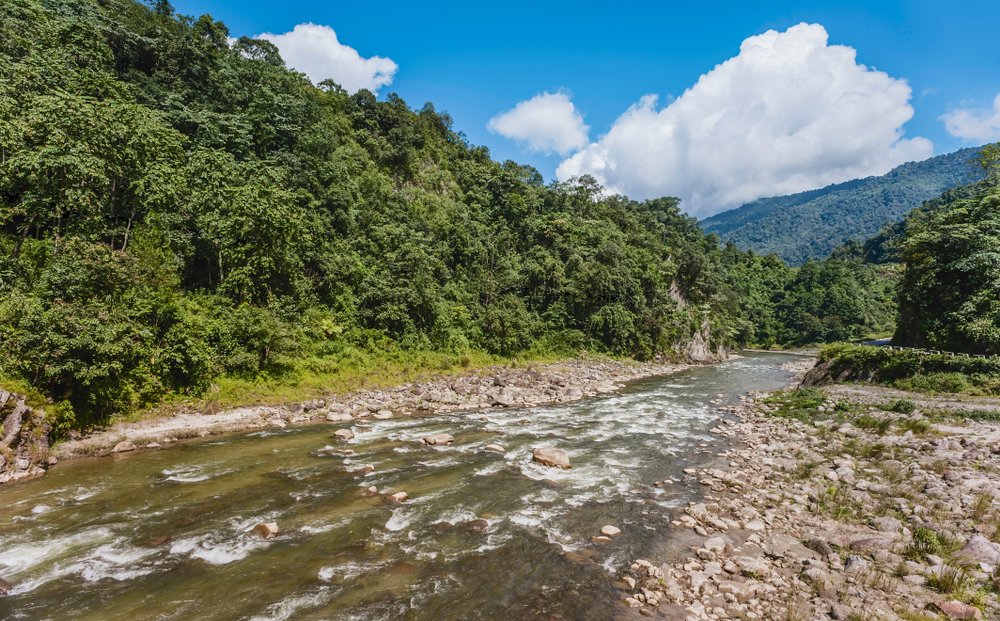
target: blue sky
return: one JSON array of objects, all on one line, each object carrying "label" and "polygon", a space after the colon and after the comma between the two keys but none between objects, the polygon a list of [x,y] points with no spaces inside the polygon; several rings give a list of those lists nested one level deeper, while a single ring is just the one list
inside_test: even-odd
[{"label": "blue sky", "polygon": [[[379,89],[380,96],[395,91],[416,108],[428,100],[453,117],[456,127],[474,143],[487,145],[497,159],[513,159],[536,166],[550,180],[567,154],[542,153],[486,129],[491,118],[541,93],[563,91],[589,128],[588,141],[598,141],[630,107],[647,94],[660,95],[652,110],[663,108],[718,64],[739,54],[741,41],[772,29],[781,32],[802,22],[824,26],[831,44],[857,49],[857,62],[910,84],[913,119],[899,126],[905,138],[924,137],[932,143],[933,154],[945,153],[979,141],[950,136],[940,116],[959,108],[969,108],[982,119],[1000,90],[1000,2],[839,2],[835,3],[578,2],[340,2],[236,0],[174,0],[178,12],[191,15],[207,13],[227,23],[234,36],[289,32],[298,24],[309,22],[332,27],[340,43],[355,49],[362,57],[385,56],[399,65],[389,85]],[[660,186],[622,183],[639,194],[658,190]],[[721,204],[735,199],[721,192],[703,195]],[[764,184],[762,192],[784,187]],[[800,182],[829,181],[824,176]]]}]

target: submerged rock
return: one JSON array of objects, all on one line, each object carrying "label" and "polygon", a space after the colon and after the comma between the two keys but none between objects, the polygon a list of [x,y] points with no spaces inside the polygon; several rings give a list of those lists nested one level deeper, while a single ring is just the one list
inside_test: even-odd
[{"label": "submerged rock", "polygon": [[442,446],[454,443],[454,437],[446,433],[441,433],[439,434],[434,434],[423,438],[424,443],[431,446]]},{"label": "submerged rock", "polygon": [[279,528],[277,523],[272,522],[268,523],[261,523],[256,525],[251,531],[263,539],[272,539],[278,534]]},{"label": "submerged rock", "polygon": [[571,466],[568,454],[565,450],[552,447],[541,447],[533,450],[533,461],[549,467],[555,467],[568,470]]}]

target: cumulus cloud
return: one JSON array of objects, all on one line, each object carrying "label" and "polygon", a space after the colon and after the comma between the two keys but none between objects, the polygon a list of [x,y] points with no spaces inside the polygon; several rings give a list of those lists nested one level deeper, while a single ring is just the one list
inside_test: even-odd
[{"label": "cumulus cloud", "polygon": [[953,136],[966,140],[982,143],[1000,140],[1000,93],[994,99],[992,109],[986,108],[958,108],[947,113],[941,117],[945,124],[947,131]]},{"label": "cumulus cloud", "polygon": [[487,126],[490,131],[519,142],[536,152],[566,154],[587,145],[589,128],[567,94],[561,91],[554,93],[544,92],[530,99],[518,103],[515,107],[492,118]]},{"label": "cumulus cloud", "polygon": [[556,175],[562,179],[589,173],[611,190],[639,199],[665,195],[679,195],[687,212],[701,218],[759,197],[796,192],[859,177],[882,174],[900,163],[928,158],[933,151],[931,142],[923,138],[904,139],[902,127],[913,116],[908,83],[857,63],[854,48],[828,44],[828,34],[822,25],[798,24],[783,32],[771,31],[744,40],[738,54],[701,76],[697,83],[663,108],[656,97],[648,94],[617,119],[608,133],[559,165]]},{"label": "cumulus cloud", "polygon": [[257,37],[276,44],[287,65],[306,74],[315,84],[327,79],[332,79],[350,93],[366,88],[375,93],[381,87],[391,83],[399,66],[391,59],[378,56],[364,58],[353,48],[339,42],[336,32],[329,26],[307,23],[296,25],[291,32],[280,34],[264,33]]}]

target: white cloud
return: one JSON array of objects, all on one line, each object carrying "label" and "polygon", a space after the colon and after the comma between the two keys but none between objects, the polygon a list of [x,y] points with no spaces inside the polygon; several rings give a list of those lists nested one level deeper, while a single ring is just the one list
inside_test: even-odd
[{"label": "white cloud", "polygon": [[532,151],[564,155],[588,144],[588,127],[567,94],[561,91],[554,93],[544,92],[528,100],[520,102],[512,109],[497,115],[490,119],[487,126],[490,131],[527,145]]},{"label": "white cloud", "polygon": [[945,124],[947,130],[951,135],[965,140],[983,143],[1000,140],[1000,93],[994,98],[992,110],[988,108],[958,108],[947,113],[941,117]]},{"label": "white cloud", "polygon": [[697,83],[665,107],[658,108],[656,96],[647,95],[618,118],[606,136],[561,163],[556,174],[561,179],[588,173],[612,190],[639,199],[672,194],[684,199],[683,207],[694,216],[704,217],[759,197],[797,192],[859,177],[884,173],[900,163],[928,158],[932,153],[932,143],[924,138],[903,139],[902,126],[913,116],[908,83],[857,63],[854,48],[828,44],[828,34],[821,25],[799,24],[783,32],[771,31],[743,40],[739,54],[701,76]]},{"label": "white cloud", "polygon": [[378,56],[364,58],[354,48],[340,43],[334,30],[328,26],[307,23],[296,25],[291,32],[280,34],[264,33],[257,37],[276,44],[287,65],[306,74],[315,84],[327,79],[332,79],[350,93],[366,88],[375,93],[381,87],[391,83],[399,66],[391,59]]}]

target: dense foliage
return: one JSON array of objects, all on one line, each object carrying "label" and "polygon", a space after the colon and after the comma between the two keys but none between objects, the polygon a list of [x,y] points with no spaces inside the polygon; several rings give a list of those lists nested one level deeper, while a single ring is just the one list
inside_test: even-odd
[{"label": "dense foliage", "polygon": [[668,197],[640,202],[606,194],[588,177],[544,186],[539,172],[513,162],[496,163],[485,148],[471,146],[431,104],[415,111],[394,94],[380,100],[366,90],[351,95],[329,81],[317,86],[285,67],[275,46],[263,40],[229,40],[226,26],[208,17],[177,16],[166,0],[13,0],[0,4],[0,250],[0,376],[31,386],[61,405],[63,429],[91,424],[168,399],[238,385],[274,389],[312,378],[325,387],[345,373],[380,373],[392,363],[446,365],[516,356],[562,355],[591,350],[640,358],[687,355],[689,342],[707,342],[709,347],[796,344],[861,337],[888,329],[892,321],[891,274],[848,256],[789,268],[779,259],[721,246]]},{"label": "dense foliage", "polygon": [[335,372],[360,352],[432,351],[502,355],[591,349],[643,358],[679,352],[696,331],[718,345],[734,342],[723,328],[732,309],[719,247],[670,198],[640,202],[605,195],[589,178],[545,187],[535,169],[493,161],[485,149],[469,145],[430,104],[415,112],[393,94],[380,101],[366,90],[350,95],[329,81],[317,87],[285,66],[272,43],[244,38],[229,44],[227,27],[209,17],[178,17],[164,0],[148,6],[129,0],[11,0],[0,4],[0,292],[0,373],[21,378],[72,409],[80,426],[179,394],[198,394],[219,377],[279,377],[302,372]]},{"label": "dense foliage", "polygon": [[854,256],[836,256],[820,261],[808,261],[799,268],[788,267],[775,255],[762,256],[742,253],[729,243],[724,253],[728,282],[733,291],[730,298],[737,301],[739,307],[733,314],[734,337],[737,342],[766,347],[810,344],[846,340],[856,340],[889,333],[894,329],[896,314],[895,286],[898,279],[898,267],[889,265],[871,265]]},{"label": "dense foliage", "polygon": [[1000,186],[995,169],[995,155],[1000,149],[994,147],[985,151],[984,161],[995,171],[986,181],[946,195],[912,214],[906,221],[901,255],[905,265],[899,296],[900,320],[895,339],[897,343],[950,351],[1000,355]]},{"label": "dense foliage", "polygon": [[859,345],[836,344],[824,347],[819,354],[820,361],[826,365],[825,371],[830,378],[841,380],[872,381],[892,385],[900,388],[937,392],[1000,394],[1000,358],[991,358],[925,353],[910,349],[901,350]]},{"label": "dense foliage", "polygon": [[859,242],[877,234],[883,225],[899,221],[911,210],[949,189],[975,182],[982,178],[982,170],[975,165],[977,149],[964,149],[954,153],[899,166],[883,176],[855,180],[793,195],[761,199],[704,220],[702,224],[706,231],[717,233],[723,240],[732,241],[740,248],[751,249],[762,254],[775,253],[793,265],[803,264],[807,259],[823,259],[847,240],[854,240]]}]

